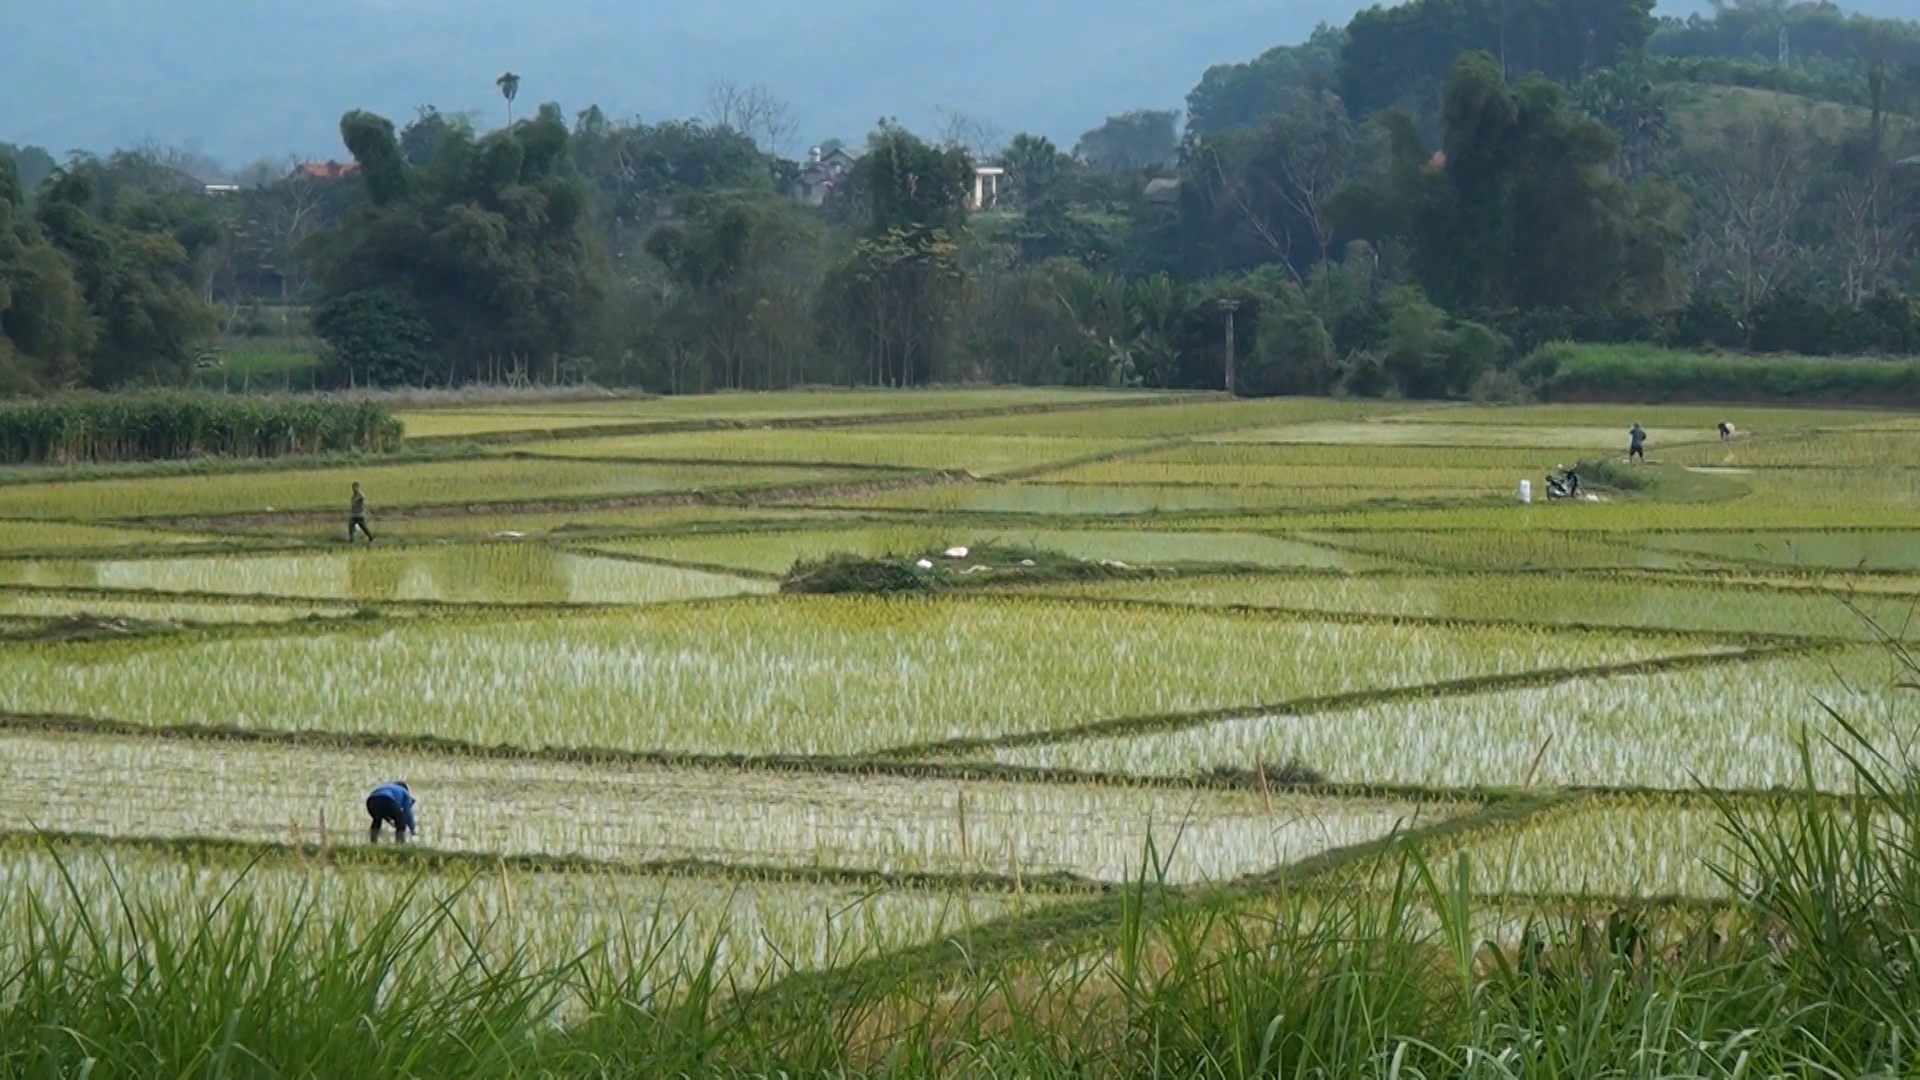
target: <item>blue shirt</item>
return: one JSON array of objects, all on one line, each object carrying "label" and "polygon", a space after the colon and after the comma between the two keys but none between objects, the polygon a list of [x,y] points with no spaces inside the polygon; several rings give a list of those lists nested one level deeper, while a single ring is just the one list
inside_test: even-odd
[{"label": "blue shirt", "polygon": [[404,823],[409,830],[415,827],[413,811],[415,804],[415,799],[407,789],[396,783],[390,783],[378,787],[370,794],[369,798],[384,798],[399,806]]}]

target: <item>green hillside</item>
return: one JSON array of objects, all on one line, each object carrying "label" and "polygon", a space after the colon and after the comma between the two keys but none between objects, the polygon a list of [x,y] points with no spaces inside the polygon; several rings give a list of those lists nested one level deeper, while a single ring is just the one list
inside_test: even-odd
[{"label": "green hillside", "polygon": [[[1669,116],[1677,135],[1688,141],[1711,137],[1732,125],[1777,117],[1811,134],[1828,138],[1869,125],[1871,114],[1868,108],[1817,100],[1798,95],[1744,87],[1677,83],[1673,88]],[[1903,115],[1889,118],[1888,129],[1901,142],[1912,140],[1920,131],[1920,122]]]}]

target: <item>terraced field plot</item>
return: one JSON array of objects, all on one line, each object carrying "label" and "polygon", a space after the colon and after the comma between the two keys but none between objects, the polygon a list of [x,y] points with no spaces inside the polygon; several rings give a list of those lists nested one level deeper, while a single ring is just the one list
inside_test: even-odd
[{"label": "terraced field plot", "polygon": [[500,543],[480,545],[363,549],[339,553],[296,553],[112,560],[23,560],[0,564],[0,585],[156,593],[222,594],[363,602],[416,602],[490,604],[625,604],[697,599],[772,591],[766,583],[735,577],[570,553],[530,544]]},{"label": "terraced field plot", "polygon": [[1423,574],[1402,572],[1363,575],[1229,576],[1093,583],[1053,587],[1049,593],[1187,605],[1270,607],[1289,610],[1467,621],[1521,622],[1723,634],[1763,634],[1877,641],[1872,622],[1898,628],[1917,612],[1912,592],[1862,592],[1855,583],[1734,583],[1721,578],[1672,580],[1662,576],[1632,577],[1591,575],[1568,579],[1549,574]]},{"label": "terraced field plot", "polygon": [[81,520],[105,520],[324,511],[344,516],[351,482],[362,482],[376,519],[384,509],[521,502],[558,501],[814,483],[843,478],[830,470],[779,467],[739,468],[727,466],[645,465],[582,461],[466,460],[357,468],[152,478],[130,483],[121,479],[0,485],[0,515]]},{"label": "terraced field plot", "polygon": [[809,464],[965,472],[989,476],[1116,452],[1132,445],[1120,439],[912,434],[906,432],[777,430],[684,433],[559,441],[526,447],[526,453],[561,458],[630,459],[637,461],[777,463],[804,462]]},{"label": "terraced field plot", "polygon": [[1908,572],[1920,571],[1920,531],[1861,530],[1818,532],[1677,533],[1649,537],[1646,546],[1658,549],[1796,569]]},{"label": "terraced field plot", "polygon": [[[1261,908],[1295,875],[1307,889],[1379,888],[1346,875],[1390,836],[1412,832],[1442,862],[1462,853],[1495,922],[1643,897],[1723,898],[1716,816],[1703,785],[1767,814],[1801,774],[1805,733],[1816,786],[1839,793],[1852,783],[1833,712],[1896,762],[1914,744],[1920,699],[1882,635],[1906,635],[1920,612],[1919,420],[1891,413],[1686,406],[1454,406],[987,389],[470,404],[406,415],[421,458],[344,466],[196,463],[190,475],[12,470],[0,481],[0,760],[13,780],[0,799],[0,927],[17,928],[19,897],[58,896],[52,852],[73,863],[76,906],[105,904],[107,870],[188,926],[229,886],[280,918],[305,899],[352,911],[447,902],[488,950],[629,964],[632,940],[657,941],[670,969],[717,947],[722,972],[750,981],[880,953],[1028,925],[997,921],[1110,902],[1139,875]],[[1634,421],[1649,428],[1654,461],[1587,503],[1516,505],[1515,487],[1563,464],[1619,460]],[[894,563],[855,590],[939,581],[925,596],[779,594],[793,563],[838,554]],[[397,776],[419,793],[423,844],[405,856],[364,850],[364,792]],[[917,579],[913,561],[955,545],[1055,552],[1030,581],[1014,566],[971,577],[959,559]],[[348,550],[339,536],[350,482],[366,485],[378,544]],[[74,834],[39,847],[35,825]]]},{"label": "terraced field plot", "polygon": [[1085,560],[1159,566],[1233,564],[1279,568],[1363,568],[1381,563],[1322,545],[1256,534],[1168,533],[1116,529],[1052,530],[1012,525],[905,525],[711,534],[685,534],[594,544],[594,549],[672,562],[720,566],[783,576],[797,561],[843,554],[878,557],[966,546],[973,549],[987,543],[1060,552]]},{"label": "terraced field plot", "polygon": [[0,521],[0,556],[78,550],[132,549],[188,545],[210,542],[211,538],[185,534],[44,521]]},{"label": "terraced field plot", "polygon": [[[1227,513],[1247,514],[1286,508],[1320,508],[1348,505],[1356,501],[1406,502],[1447,502],[1446,494],[1411,492],[1392,487],[1352,488],[1209,487],[1190,485],[1037,483],[972,484],[833,498],[824,504],[851,510],[865,509],[1055,517],[1114,517]],[[1455,492],[1454,497],[1485,497],[1485,491]]]},{"label": "terraced field plot", "polygon": [[[1451,452],[1470,460],[1472,447],[1533,448],[1544,450],[1626,452],[1627,429],[1577,425],[1461,423],[1440,422],[1436,417],[1433,422],[1333,422],[1309,423],[1238,432],[1213,437],[1214,441],[1231,443],[1306,444],[1376,446],[1422,446]],[[1664,432],[1659,439],[1650,438],[1650,445],[1683,445],[1718,442],[1713,429]]]},{"label": "terraced field plot", "polygon": [[[1242,792],[867,776],[640,767],[626,771],[546,762],[315,748],[290,756],[285,748],[155,739],[0,733],[0,759],[15,783],[0,799],[0,829],[25,829],[36,823],[109,836],[218,838],[270,842],[359,829],[359,819],[341,814],[363,795],[358,778],[387,771],[432,779],[430,843],[438,849],[513,856],[577,857],[636,865],[693,860],[746,868],[869,870],[892,874],[998,875],[1042,885],[1052,875],[1118,884],[1133,880],[1152,836],[1168,854],[1165,875],[1178,882],[1225,881],[1423,822],[1444,820],[1472,807],[1470,803],[1430,804]],[[42,819],[51,801],[74,804],[55,821]]]},{"label": "terraced field plot", "polygon": [[1799,741],[1803,731],[1813,734],[1814,782],[1839,791],[1851,783],[1852,770],[1822,736],[1849,741],[1823,709],[1834,708],[1885,753],[1897,756],[1916,736],[1913,694],[1896,686],[1897,676],[1880,650],[1862,647],[1838,654],[1720,663],[1674,672],[1592,678],[1475,694],[1435,696],[1286,715],[1231,719],[1159,733],[1111,736],[982,751],[978,757],[1010,765],[1138,775],[1188,776],[1256,761],[1310,763],[1335,781],[1455,789],[1540,783],[1675,790],[1788,788],[1803,778]]},{"label": "terraced field plot", "polygon": [[432,737],[486,745],[582,747],[707,754],[856,754],[946,740],[991,738],[1106,720],[1257,706],[1302,698],[1558,668],[1616,664],[1699,650],[1697,641],[1483,629],[1445,630],[1303,622],[1198,610],[1170,612],[1071,603],[813,598],[780,603],[736,602],[627,614],[510,621],[476,620],[181,642],[57,646],[0,653],[0,710],[77,715],[152,725],[234,726],[269,731],[326,731]]}]

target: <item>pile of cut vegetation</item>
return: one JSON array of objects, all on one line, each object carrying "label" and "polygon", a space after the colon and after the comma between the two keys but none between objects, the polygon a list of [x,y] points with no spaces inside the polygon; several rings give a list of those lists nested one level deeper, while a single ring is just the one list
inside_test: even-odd
[{"label": "pile of cut vegetation", "polygon": [[1170,571],[1148,567],[1136,567],[1110,560],[1086,560],[1044,549],[990,544],[977,547],[954,547],[945,550],[874,558],[849,554],[830,555],[822,559],[797,561],[781,585],[781,592],[797,594],[887,594],[938,592],[996,584],[1122,579],[1159,576]]}]

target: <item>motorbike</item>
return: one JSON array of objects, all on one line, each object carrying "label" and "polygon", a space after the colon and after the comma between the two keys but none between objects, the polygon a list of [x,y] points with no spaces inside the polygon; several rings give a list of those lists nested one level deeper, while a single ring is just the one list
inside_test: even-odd
[{"label": "motorbike", "polygon": [[1576,499],[1582,496],[1581,487],[1576,470],[1567,469],[1559,475],[1548,474],[1545,479],[1545,491],[1549,499]]}]

